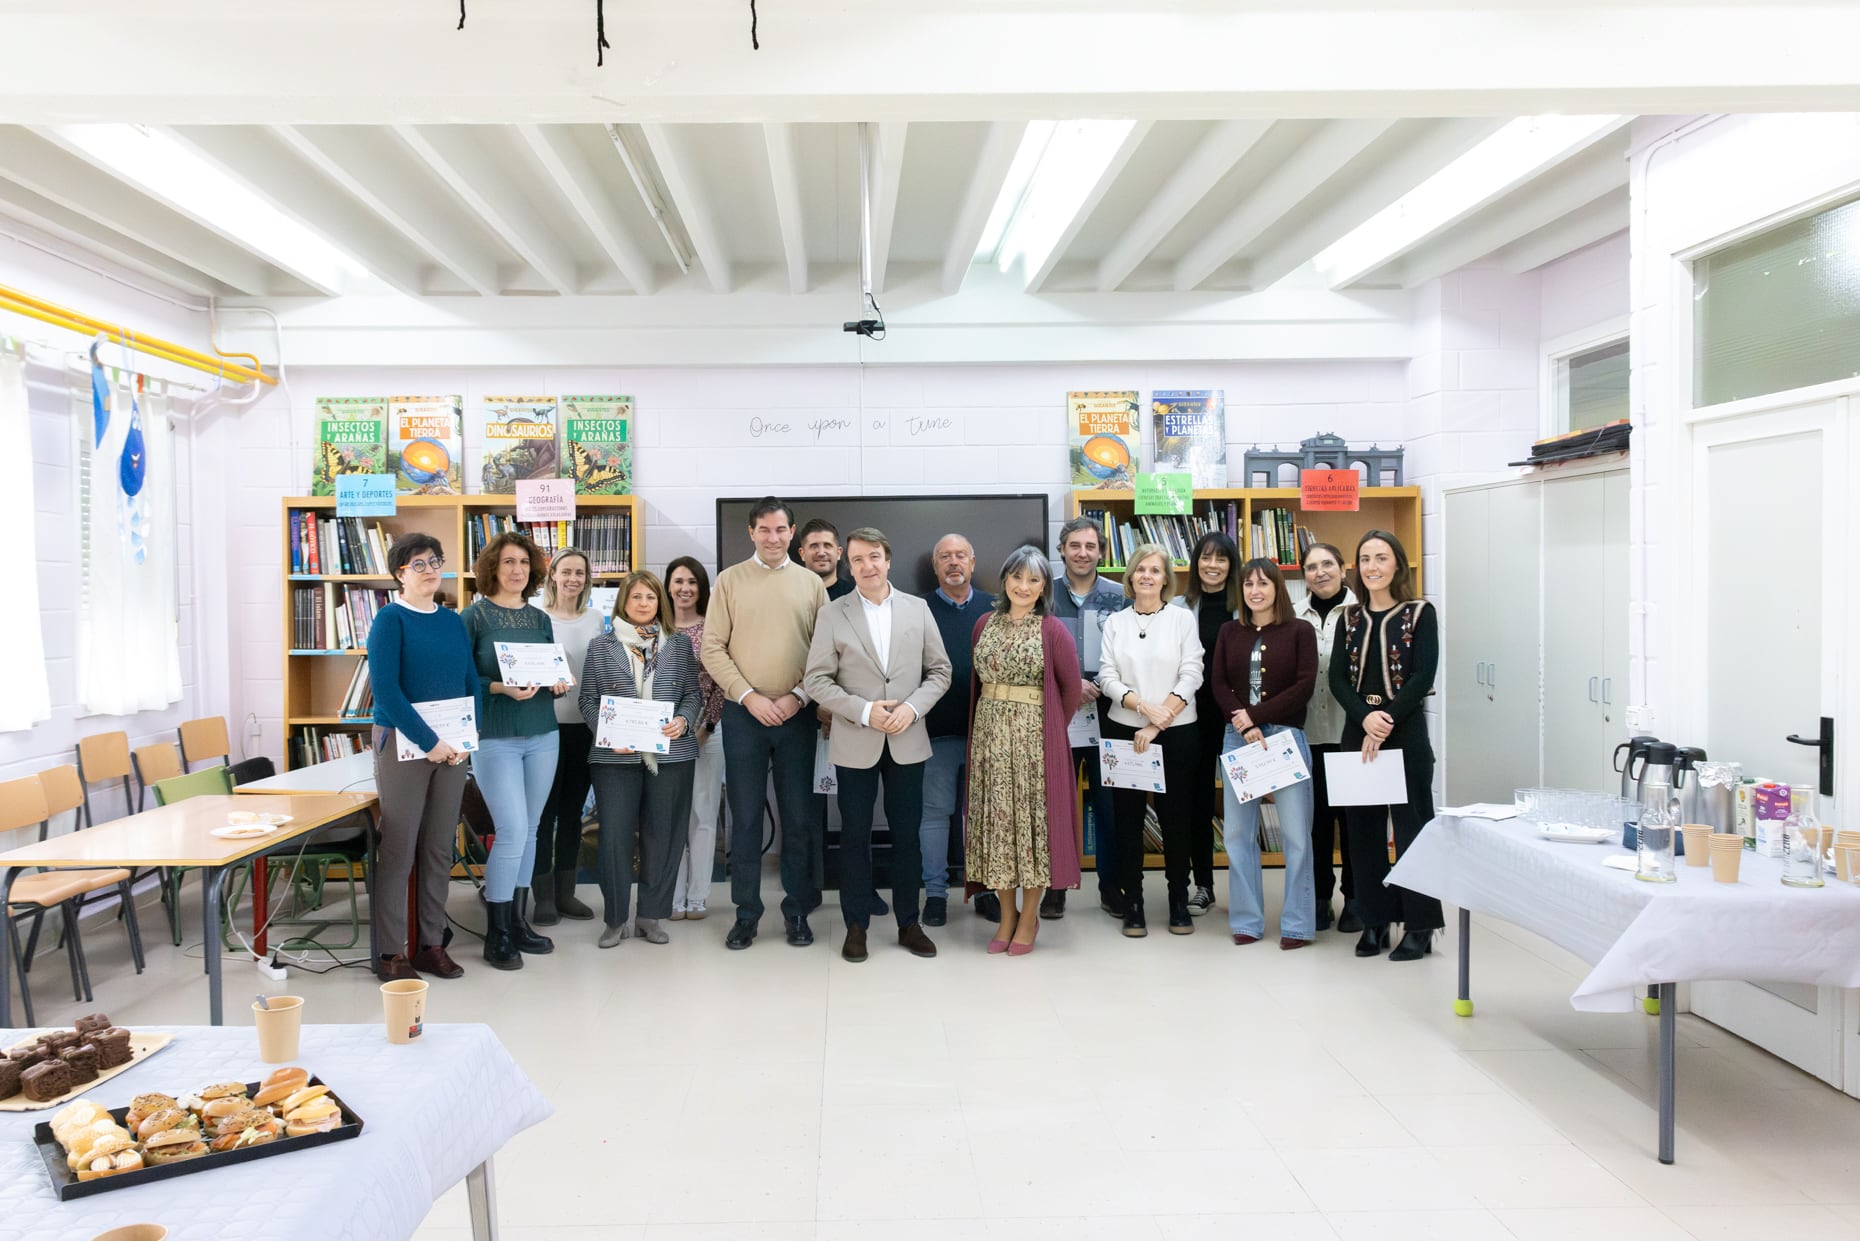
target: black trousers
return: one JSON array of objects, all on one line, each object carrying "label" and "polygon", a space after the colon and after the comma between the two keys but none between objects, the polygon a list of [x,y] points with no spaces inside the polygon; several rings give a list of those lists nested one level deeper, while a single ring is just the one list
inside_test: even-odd
[{"label": "black trousers", "polygon": [[919,920],[922,884],[921,823],[922,819],[924,762],[897,763],[887,745],[878,762],[868,769],[836,765],[840,818],[841,896],[842,912],[846,926],[868,928],[873,911],[874,872],[871,846],[875,805],[882,779],[886,818],[891,840],[890,867],[893,893],[892,908],[900,930]]},{"label": "black trousers", "polygon": [[672,914],[672,893],[687,841],[695,767],[694,761],[672,762],[661,760],[657,773],[647,771],[642,763],[600,763],[593,772],[600,829],[598,850],[604,921],[607,927],[623,926],[628,921],[636,850],[638,858],[639,891],[637,917],[662,920]]},{"label": "black trousers", "polygon": [[[1386,826],[1391,819],[1397,859],[1404,854],[1433,815],[1431,784],[1435,760],[1423,724],[1417,716],[1407,728],[1398,728],[1383,744],[1383,750],[1402,750],[1408,799],[1405,804],[1384,807],[1352,806],[1346,812],[1347,830],[1358,889],[1358,908],[1365,926],[1381,927],[1398,921],[1408,931],[1426,931],[1444,927],[1443,907],[1437,899],[1397,886],[1384,886],[1391,867],[1387,846]],[[1362,734],[1360,729],[1346,729],[1342,742],[1343,751],[1360,753]]]},{"label": "black trousers", "polygon": [[544,808],[537,830],[533,882],[538,884],[557,871],[577,871],[583,822],[582,813],[591,784],[588,756],[593,740],[592,732],[584,722],[558,722],[559,751],[553,787]]},{"label": "black trousers", "polygon": [[1318,906],[1323,907],[1329,905],[1337,886],[1337,878],[1332,859],[1336,851],[1341,851],[1341,889],[1346,902],[1356,898],[1352,849],[1348,848],[1344,809],[1329,805],[1324,754],[1341,752],[1338,743],[1311,744],[1314,805],[1312,836],[1314,889]]},{"label": "black trousers", "polygon": [[1227,722],[1210,701],[1205,712],[1197,699],[1197,721],[1192,726],[1197,733],[1197,748],[1194,780],[1195,806],[1189,841],[1189,855],[1194,884],[1212,890],[1215,837],[1223,831],[1221,823],[1225,813],[1222,789],[1215,784],[1219,770],[1219,758]]},{"label": "black trousers", "polygon": [[[1167,891],[1171,897],[1186,898],[1190,873],[1189,830],[1196,813],[1195,786],[1199,740],[1196,728],[1191,724],[1166,728],[1152,744],[1162,749],[1166,792],[1157,794],[1119,788],[1111,790],[1115,810],[1118,875],[1126,902],[1142,900],[1145,807],[1153,797],[1163,838]],[[1137,730],[1105,716],[1101,717],[1101,732],[1109,740],[1131,740]]]}]

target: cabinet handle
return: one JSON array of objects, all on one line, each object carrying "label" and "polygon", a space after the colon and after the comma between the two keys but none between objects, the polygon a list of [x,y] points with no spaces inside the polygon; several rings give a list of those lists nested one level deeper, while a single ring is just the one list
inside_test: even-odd
[{"label": "cabinet handle", "polygon": [[1598,702],[1598,683],[1600,678],[1596,676],[1591,676],[1588,682],[1588,697],[1591,702]]},{"label": "cabinet handle", "polygon": [[1475,685],[1484,685],[1484,672],[1485,664],[1481,661],[1475,663]]},{"label": "cabinet handle", "polygon": [[1496,682],[1496,663],[1489,663],[1487,666],[1487,676],[1486,685],[1489,690],[1495,688]]},{"label": "cabinet handle", "polygon": [[1612,677],[1604,677],[1602,681],[1602,703],[1606,705],[1612,705],[1611,700],[1611,691]]}]

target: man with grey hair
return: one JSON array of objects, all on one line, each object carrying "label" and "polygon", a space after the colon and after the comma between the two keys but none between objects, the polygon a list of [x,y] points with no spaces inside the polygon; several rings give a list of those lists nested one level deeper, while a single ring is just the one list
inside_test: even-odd
[{"label": "man with grey hair", "polygon": [[[994,607],[995,597],[974,587],[975,552],[972,543],[960,533],[949,533],[933,546],[932,563],[939,586],[924,597],[937,627],[951,665],[950,691],[930,710],[925,720],[934,750],[925,767],[921,837],[925,900],[923,921],[932,927],[946,924],[949,875],[949,842],[963,798],[971,710],[972,637],[976,624]],[[994,921],[999,919],[998,898],[990,891],[976,895],[976,908],[986,916],[988,906],[994,906]]]},{"label": "man with grey hair", "polygon": [[[1099,670],[1101,629],[1107,616],[1130,605],[1120,585],[1103,579],[1098,572],[1104,541],[1097,520],[1081,515],[1062,525],[1056,547],[1064,568],[1064,579],[1055,583],[1052,613],[1070,629],[1077,643],[1083,687],[1082,703],[1093,703],[1101,696],[1096,681]],[[1097,747],[1088,746],[1073,749],[1074,762],[1086,777],[1085,803],[1095,828],[1095,853],[1101,908],[1121,920],[1124,914],[1122,893],[1114,864],[1113,815],[1112,798],[1102,783]],[[1050,888],[1041,903],[1040,916],[1046,920],[1064,917],[1065,891]]]}]

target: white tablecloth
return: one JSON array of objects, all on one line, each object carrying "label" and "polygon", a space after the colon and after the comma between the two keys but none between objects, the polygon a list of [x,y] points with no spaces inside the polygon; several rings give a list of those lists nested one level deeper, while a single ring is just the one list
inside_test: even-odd
[{"label": "white tablecloth", "polygon": [[1615,844],[1587,845],[1547,842],[1530,823],[1442,817],[1431,821],[1392,872],[1389,881],[1477,912],[1496,915],[1545,937],[1595,966],[1572,996],[1572,1006],[1582,1011],[1627,1011],[1635,1005],[1635,988],[1654,983],[1710,980],[1789,981],[1837,987],[1860,987],[1860,888],[1839,884],[1830,874],[1823,889],[1795,889],[1780,883],[1781,861],[1744,853],[1738,885],[1715,884],[1709,868],[1680,864],[1677,884],[1651,884],[1603,864],[1603,858],[1624,852]]},{"label": "white tablecloth", "polygon": [[[484,1024],[428,1026],[420,1043],[390,1046],[379,1022],[369,1025],[304,1027],[298,1063],[326,1082],[366,1122],[360,1137],[299,1152],[62,1203],[55,1196],[30,1132],[56,1110],[0,1115],[0,1241],[79,1241],[123,1224],[149,1222],[167,1225],[171,1241],[290,1239],[294,1241],[381,1241],[410,1237],[438,1198],[517,1133],[547,1118],[554,1111]],[[259,1062],[252,1028],[170,1027],[177,1036],[167,1048],[86,1096],[107,1107],[123,1106],[143,1091],[176,1093],[227,1080],[260,1081],[272,1067]],[[0,1046],[11,1046],[30,1032],[0,1030]]]}]

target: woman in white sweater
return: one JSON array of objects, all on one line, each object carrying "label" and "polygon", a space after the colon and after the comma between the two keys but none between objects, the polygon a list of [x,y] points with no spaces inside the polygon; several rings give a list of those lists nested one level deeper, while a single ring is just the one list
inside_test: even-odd
[{"label": "woman in white sweater", "polygon": [[1172,934],[1193,933],[1188,900],[1191,834],[1194,827],[1197,742],[1195,694],[1203,679],[1204,663],[1196,616],[1186,608],[1164,606],[1175,590],[1174,571],[1167,552],[1156,544],[1144,544],[1132,554],[1123,584],[1133,606],[1110,615],[1103,624],[1099,684],[1107,705],[1100,723],[1105,739],[1130,741],[1137,753],[1146,753],[1153,744],[1162,750],[1165,791],[1153,794],[1124,788],[1114,790],[1116,866],[1125,901],[1124,935],[1135,938],[1147,935],[1142,892],[1145,803],[1153,796],[1162,832],[1169,905],[1169,929]]},{"label": "woman in white sweater", "polygon": [[[530,885],[536,902],[532,921],[537,925],[554,925],[563,917],[586,920],[594,917],[594,911],[575,896],[585,803],[591,783],[587,758],[593,737],[581,716],[574,692],[555,699],[559,749],[553,786],[538,826],[535,866]],[[555,554],[544,591],[545,609],[551,619],[555,639],[563,648],[571,672],[578,684],[589,642],[603,632],[605,616],[589,606],[592,581],[587,553],[567,546]]]}]

